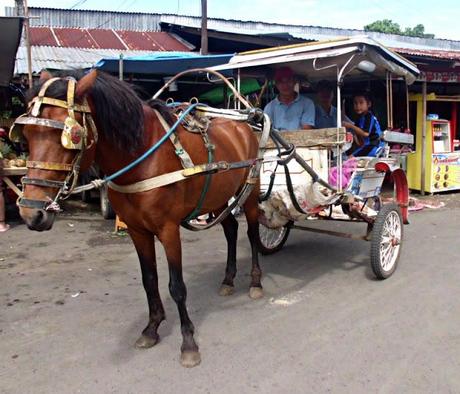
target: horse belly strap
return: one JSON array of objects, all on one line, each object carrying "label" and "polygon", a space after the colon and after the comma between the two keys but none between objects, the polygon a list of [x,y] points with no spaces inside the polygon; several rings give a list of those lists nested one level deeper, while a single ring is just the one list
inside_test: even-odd
[{"label": "horse belly strap", "polygon": [[213,163],[197,165],[193,167],[180,170],[146,179],[132,184],[124,185],[119,185],[111,181],[107,182],[107,185],[112,189],[119,192],[129,194],[147,191],[174,183],[199,175],[206,174],[210,175],[214,173],[236,169],[246,168],[252,166],[257,160],[247,160],[239,162],[231,163],[223,161]]},{"label": "horse belly strap", "polygon": [[182,175],[184,170],[179,170],[171,173],[164,174],[151,178],[140,181],[132,184],[126,185],[119,185],[111,181],[107,182],[108,187],[118,192],[130,194],[148,191],[157,188],[171,184],[186,179],[186,176]]}]

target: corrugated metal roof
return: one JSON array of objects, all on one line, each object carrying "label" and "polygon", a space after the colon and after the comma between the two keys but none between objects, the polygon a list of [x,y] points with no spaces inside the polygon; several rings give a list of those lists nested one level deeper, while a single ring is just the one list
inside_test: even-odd
[{"label": "corrugated metal roof", "polygon": [[[208,18],[208,28],[220,31],[244,34],[261,34],[286,32],[295,37],[307,40],[323,40],[340,37],[348,37],[365,34],[388,47],[418,50],[431,50],[456,51],[460,50],[460,41],[441,39],[431,39],[363,31],[354,29],[343,29],[327,27],[280,24],[254,21],[228,20],[226,19]],[[137,31],[160,31],[160,22],[176,24],[192,27],[201,28],[201,17],[165,14],[139,13],[109,11],[77,10],[29,7],[29,13],[33,17],[30,21],[32,26],[55,26],[94,29],[107,29]],[[6,7],[6,16],[15,16],[14,7]]]},{"label": "corrugated metal roof", "polygon": [[124,49],[128,49],[125,43],[123,43],[119,36],[116,32],[112,30],[102,29],[88,29],[89,34],[95,39],[100,47],[101,48]]},{"label": "corrugated metal roof", "polygon": [[406,55],[437,58],[441,59],[454,60],[460,60],[460,51],[455,51],[433,50],[419,50],[403,48],[393,48],[393,50],[399,53]]},{"label": "corrugated metal roof", "polygon": [[[141,51],[106,49],[90,49],[68,48],[45,46],[32,46],[33,72],[38,72],[45,68],[52,69],[74,69],[87,68],[91,67],[101,59],[114,58],[119,58],[121,52],[124,57],[147,55],[151,54],[151,51]],[[27,59],[25,47],[19,47],[16,58],[15,69],[15,74],[22,74],[27,73]]]},{"label": "corrugated metal roof", "polygon": [[[160,14],[138,13],[129,13],[114,11],[78,10],[33,7],[29,7],[30,22],[31,26],[43,26],[87,28],[106,28],[118,30],[149,31],[159,31]],[[5,7],[6,16],[15,16],[15,7]]]},{"label": "corrugated metal roof", "polygon": [[121,30],[117,31],[105,29],[65,28],[30,27],[32,45],[41,46],[48,46],[69,47],[95,49],[121,49],[156,51],[187,51],[191,49],[176,38],[165,32],[150,32],[128,31]]},{"label": "corrugated metal roof", "polygon": [[[139,13],[112,11],[80,10],[29,7],[29,14],[35,18],[30,19],[31,26],[44,26],[90,28],[102,28],[119,30],[142,31],[160,31],[160,22],[178,24],[191,27],[201,27],[201,17],[169,14]],[[308,40],[323,40],[338,37],[347,37],[365,34],[387,46],[403,48],[422,49],[460,50],[460,41],[441,39],[431,39],[372,32],[366,32],[362,30],[325,27],[268,23],[257,21],[246,21],[226,19],[208,18],[208,28],[211,29],[244,34],[255,34],[287,32],[296,37]],[[15,7],[6,7],[6,16],[15,16]]]},{"label": "corrugated metal roof", "polygon": [[[70,28],[55,28],[51,30],[53,30],[59,42],[61,47],[91,48],[98,49],[96,48],[101,48],[93,37],[89,33],[86,29]],[[38,45],[44,45],[39,43]]]},{"label": "corrugated metal roof", "polygon": [[59,43],[57,42],[55,37],[50,29],[46,27],[39,27],[30,29],[30,41],[31,45],[38,45],[55,46],[59,46]]},{"label": "corrugated metal roof", "polygon": [[[431,49],[460,50],[460,41],[440,39],[431,39],[373,32],[366,32],[362,30],[325,27],[269,23],[254,21],[246,21],[209,18],[207,24],[209,29],[217,30],[234,33],[245,34],[277,33],[286,32],[297,38],[302,38],[308,40],[325,40],[333,38],[359,36],[366,35],[388,47],[397,47],[417,49]],[[192,16],[162,15],[161,22],[198,28],[201,28],[201,18]]]}]

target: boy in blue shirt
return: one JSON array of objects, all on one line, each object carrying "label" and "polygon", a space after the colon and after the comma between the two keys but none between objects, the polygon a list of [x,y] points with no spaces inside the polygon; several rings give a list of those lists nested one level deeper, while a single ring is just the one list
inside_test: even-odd
[{"label": "boy in blue shirt", "polygon": [[383,135],[380,125],[377,119],[370,110],[372,103],[370,97],[365,93],[360,93],[355,95],[353,100],[355,113],[359,116],[358,120],[354,124],[347,122],[343,122],[343,125],[347,128],[352,129],[356,137],[357,137],[365,141],[357,149],[347,152],[352,157],[366,156],[375,157],[382,151],[384,144],[382,139]]}]

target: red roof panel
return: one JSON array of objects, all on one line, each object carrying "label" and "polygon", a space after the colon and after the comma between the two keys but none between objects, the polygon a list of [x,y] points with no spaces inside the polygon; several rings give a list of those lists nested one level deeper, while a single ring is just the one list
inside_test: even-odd
[{"label": "red roof panel", "polygon": [[190,49],[184,44],[169,34],[165,32],[146,32],[153,41],[160,47],[162,51],[189,51]]},{"label": "red roof panel", "polygon": [[31,27],[31,44],[35,46],[51,46],[81,48],[100,49],[107,49],[157,51],[188,51],[191,49],[168,33],[164,32],[151,32],[129,31],[124,30],[116,31],[109,29],[56,28],[39,27]]},{"label": "red roof panel", "polygon": [[99,47],[96,42],[88,32],[86,29],[72,28],[54,28],[54,32],[59,40],[62,47],[88,48],[92,48],[97,49]]},{"label": "red roof panel", "polygon": [[154,42],[147,32],[123,31],[116,31],[131,51],[132,50],[142,50],[161,51],[159,45]]},{"label": "red roof panel", "polygon": [[119,49],[124,50],[126,48],[122,41],[113,30],[105,29],[87,29],[88,33],[90,34],[97,44],[99,48],[108,49]]},{"label": "red roof panel", "polygon": [[59,45],[56,40],[50,28],[46,27],[30,27],[30,41],[31,45],[53,46],[57,46]]},{"label": "red roof panel", "polygon": [[460,60],[460,51],[434,50],[436,49],[421,49],[399,48],[394,48],[395,51],[402,54],[408,55],[428,57],[443,59],[454,60]]}]

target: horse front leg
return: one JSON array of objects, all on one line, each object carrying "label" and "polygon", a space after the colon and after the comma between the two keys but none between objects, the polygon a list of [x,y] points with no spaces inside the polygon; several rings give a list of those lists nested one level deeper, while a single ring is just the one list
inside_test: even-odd
[{"label": "horse front leg", "polygon": [[227,262],[226,267],[225,276],[220,289],[219,295],[223,296],[227,296],[233,294],[234,290],[234,279],[237,271],[236,264],[237,239],[238,233],[238,222],[235,218],[231,212],[222,222],[222,225],[227,242]]},{"label": "horse front leg", "polygon": [[247,200],[244,205],[244,210],[248,227],[247,233],[251,248],[252,258],[251,281],[249,295],[251,299],[258,299],[263,297],[263,291],[261,281],[262,272],[259,265],[258,256],[258,245],[257,241],[259,236],[259,226],[258,219],[259,215],[258,200],[258,188],[255,188]]},{"label": "horse front leg", "polygon": [[194,327],[189,317],[186,306],[186,302],[187,292],[185,284],[183,280],[182,269],[181,243],[179,226],[174,223],[166,223],[163,227],[158,236],[164,248],[168,263],[169,273],[170,277],[169,288],[170,293],[177,306],[180,318],[183,341],[181,348],[181,356],[180,361],[183,367],[193,367],[197,365],[201,362],[201,358],[198,346],[194,339]]},{"label": "horse front leg", "polygon": [[149,322],[134,345],[138,348],[149,348],[154,346],[159,340],[159,336],[157,332],[159,325],[165,318],[165,313],[160,296],[158,288],[158,280],[156,260],[154,238],[151,233],[129,229],[130,236],[133,240],[139,258],[142,275],[142,281],[147,297],[149,309]]}]

